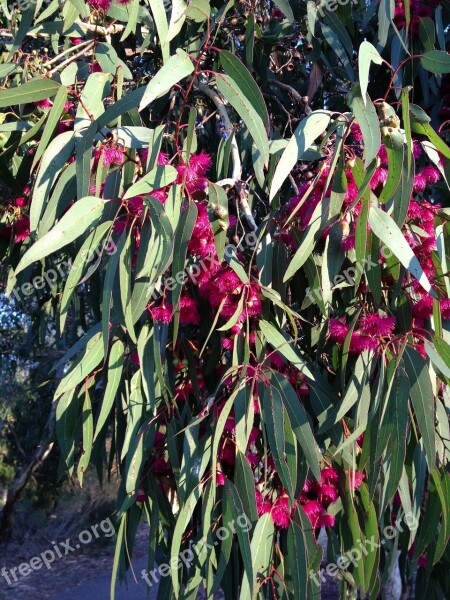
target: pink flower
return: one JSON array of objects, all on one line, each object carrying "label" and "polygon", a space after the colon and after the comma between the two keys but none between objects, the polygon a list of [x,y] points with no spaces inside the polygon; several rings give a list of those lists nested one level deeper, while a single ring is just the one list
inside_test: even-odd
[{"label": "pink flower", "polygon": [[23,215],[21,215],[19,219],[14,223],[14,238],[16,243],[22,242],[29,237],[30,231],[30,225],[29,218]]},{"label": "pink flower", "polygon": [[103,166],[109,168],[112,164],[118,165],[122,165],[124,161],[124,155],[123,150],[116,146],[112,146],[108,147],[106,145],[103,149],[104,154],[103,155]]},{"label": "pink flower", "polygon": [[327,513],[326,511],[322,511],[320,515],[319,516],[317,524],[318,527],[333,527],[335,522],[335,517],[332,515]]},{"label": "pink flower", "polygon": [[67,119],[59,121],[57,128],[57,134],[60,134],[69,131],[73,128],[73,121],[70,119]]},{"label": "pink flower", "polygon": [[304,511],[308,517],[313,527],[315,528],[319,519],[321,513],[323,509],[321,505],[318,501],[314,500],[308,500],[302,507]]},{"label": "pink flower", "polygon": [[88,0],[88,4],[94,9],[98,10],[100,9],[106,12],[110,7],[111,3],[111,0]]},{"label": "pink flower", "polygon": [[414,318],[421,319],[428,319],[432,315],[433,311],[433,298],[428,294],[424,296],[417,302],[412,306],[412,314]]},{"label": "pink flower", "polygon": [[350,483],[352,490],[358,489],[363,481],[365,477],[364,473],[361,472],[357,470],[353,471],[346,471],[346,475],[347,473],[349,475]]},{"label": "pink flower", "polygon": [[167,474],[171,472],[172,470],[171,466],[170,465],[164,458],[160,457],[154,459],[153,465],[153,469],[155,473],[163,474]]},{"label": "pink flower", "polygon": [[396,321],[394,317],[380,316],[377,314],[368,314],[359,319],[359,326],[360,330],[363,334],[376,336],[379,337],[385,337],[391,335],[396,325]]},{"label": "pink flower", "polygon": [[32,103],[37,107],[43,109],[51,108],[53,106],[53,102],[49,99],[46,99]]},{"label": "pink flower", "polygon": [[136,498],[136,502],[144,502],[146,501],[148,496],[145,494],[142,488],[139,488],[138,493]]},{"label": "pink flower", "polygon": [[279,9],[278,8],[274,8],[272,11],[272,18],[276,19],[275,20],[281,21],[286,18],[285,17],[284,13]]},{"label": "pink flower", "polygon": [[230,440],[226,440],[222,448],[220,457],[222,462],[232,467],[235,463],[236,453],[234,443]]},{"label": "pink flower", "polygon": [[255,490],[255,497],[258,515],[260,516],[267,513],[271,511],[272,505],[270,501],[266,498],[257,490]]},{"label": "pink flower", "polygon": [[234,341],[233,338],[229,338],[225,337],[227,338],[222,338],[221,342],[222,348],[224,348],[226,350],[232,350],[234,345]]},{"label": "pink flower", "polygon": [[324,484],[337,485],[339,477],[338,473],[336,469],[332,467],[324,468],[321,472],[321,483]]},{"label": "pink flower", "polygon": [[288,507],[289,500],[287,496],[279,496],[275,501],[272,507],[271,512],[271,517],[274,524],[278,527],[286,529],[290,526],[291,518],[290,511]]},{"label": "pink flower", "polygon": [[329,319],[329,332],[331,339],[341,345],[344,343],[347,336],[349,330],[349,326],[341,321],[337,319]]},{"label": "pink flower", "polygon": [[376,350],[378,346],[378,341],[375,339],[366,335],[364,335],[358,331],[353,331],[350,342],[349,352],[354,353],[359,353],[365,350]]},{"label": "pink flower", "polygon": [[259,464],[260,460],[260,458],[258,454],[257,453],[247,452],[245,456],[247,460],[251,467],[254,467]]},{"label": "pink flower", "polygon": [[186,293],[183,293],[180,299],[180,324],[189,324],[198,325],[200,322],[200,315],[198,311],[198,306],[197,301],[192,298]]},{"label": "pink flower", "polygon": [[333,485],[324,484],[320,486],[319,498],[323,505],[328,505],[336,501],[339,495],[337,490]]},{"label": "pink flower", "polygon": [[225,480],[226,480],[225,476],[222,472],[218,471],[217,470],[216,477],[216,484],[219,486],[224,486],[225,484]]},{"label": "pink flower", "polygon": [[211,157],[207,153],[202,151],[200,154],[191,156],[188,166],[184,161],[177,168],[178,176],[176,182],[178,185],[185,181],[187,190],[191,194],[197,191],[206,191],[209,182],[204,178],[212,163]]},{"label": "pink flower", "polygon": [[360,126],[356,123],[354,123],[351,128],[351,134],[356,142],[358,143],[362,143],[363,139],[362,130],[361,132]]},{"label": "pink flower", "polygon": [[28,200],[24,197],[23,196],[15,199],[15,205],[20,208],[24,208],[28,204]]},{"label": "pink flower", "polygon": [[156,308],[150,309],[150,314],[157,322],[162,323],[170,323],[172,319],[173,309],[172,305],[168,304],[162,304],[161,306]]}]

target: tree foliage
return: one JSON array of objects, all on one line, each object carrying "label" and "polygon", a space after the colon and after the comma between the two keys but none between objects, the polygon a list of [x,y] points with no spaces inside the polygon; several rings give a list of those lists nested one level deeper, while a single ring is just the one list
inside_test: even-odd
[{"label": "tree foliage", "polygon": [[[117,464],[122,478],[118,498],[118,541],[113,575],[126,573],[139,520],[150,522],[149,564],[177,563],[179,553],[201,546],[191,563],[174,569],[160,583],[159,598],[193,599],[202,583],[209,597],[221,585],[227,599],[320,597],[321,546],[316,541],[320,528],[326,527],[330,564],[371,540],[376,546],[362,559],[338,569],[343,593],[377,598],[400,552],[404,587],[416,575],[416,598],[449,598],[450,457],[450,311],[448,182],[450,178],[448,4],[434,0],[324,2],[174,0],[169,7],[161,1],[53,0],[45,6],[40,0],[12,13],[4,4],[3,20],[12,36],[3,42],[2,64],[0,176],[4,190],[2,241],[8,293],[38,299],[41,323],[55,322],[59,346],[66,350],[54,368],[66,367],[55,393],[57,436],[66,470],[82,479],[90,463],[101,473]],[[384,536],[385,526],[403,523],[391,540]],[[233,538],[218,535],[234,522]],[[243,514],[249,527],[235,526]]]}]

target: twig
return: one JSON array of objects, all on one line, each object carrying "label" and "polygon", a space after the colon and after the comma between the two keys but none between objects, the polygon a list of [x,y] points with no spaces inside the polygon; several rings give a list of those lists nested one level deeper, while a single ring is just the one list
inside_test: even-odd
[{"label": "twig", "polygon": [[91,49],[94,45],[94,41],[90,41],[90,44],[86,46],[82,49],[82,52],[80,52],[70,57],[58,65],[48,72],[48,75],[51,75],[61,68],[80,58],[80,56]]},{"label": "twig", "polygon": [[309,115],[312,111],[308,104],[310,99],[307,97],[302,97],[299,92],[289,85],[279,81],[280,80],[272,79],[274,80],[267,81],[266,85],[271,86],[275,86],[280,88],[288,92],[294,100],[302,106],[304,111],[306,115]]},{"label": "twig", "polygon": [[92,40],[88,40],[73,46],[60,53],[55,57],[44,64],[43,67],[45,67],[49,66],[58,61],[61,57],[74,51],[78,51],[82,47],[83,47],[92,43]]},{"label": "twig", "polygon": [[[75,23],[85,30],[90,32],[99,34],[105,37],[116,33],[120,33],[124,31],[126,27],[126,25],[114,23],[106,27],[100,26],[95,24],[83,22],[81,19],[76,19]],[[146,28],[142,28],[141,30],[144,34],[150,31]]]}]

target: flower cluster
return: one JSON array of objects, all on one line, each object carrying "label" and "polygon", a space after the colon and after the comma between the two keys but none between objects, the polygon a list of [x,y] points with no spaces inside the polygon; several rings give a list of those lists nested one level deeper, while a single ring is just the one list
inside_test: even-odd
[{"label": "flower cluster", "polygon": [[[376,350],[383,342],[384,338],[389,338],[392,334],[395,328],[396,322],[395,318],[374,313],[369,313],[359,319],[351,334],[349,349],[349,353],[359,353],[365,350]],[[343,345],[350,330],[350,325],[346,323],[345,319],[330,319],[329,324],[329,332],[331,339],[340,345]]]},{"label": "flower cluster", "polygon": [[[308,517],[314,529],[333,526],[335,521],[334,516],[328,512],[328,508],[339,498],[338,482],[339,476],[338,471],[330,466],[321,471],[321,477],[320,481],[306,479],[302,492],[295,503],[290,503],[288,495],[284,489],[278,490],[278,495],[274,499],[270,494],[264,495],[257,489],[255,495],[258,514],[270,513],[275,526],[281,529],[288,528],[297,504],[301,507]],[[364,474],[358,471],[348,474],[353,491],[360,486],[364,478]]]},{"label": "flower cluster", "polygon": [[[435,10],[440,4],[442,0],[431,0],[427,2],[423,0],[410,0],[410,31],[415,34],[419,32],[420,23],[422,19],[432,16]],[[396,0],[394,18],[394,22],[398,29],[402,29],[406,28],[406,24],[405,4],[403,0]]]}]

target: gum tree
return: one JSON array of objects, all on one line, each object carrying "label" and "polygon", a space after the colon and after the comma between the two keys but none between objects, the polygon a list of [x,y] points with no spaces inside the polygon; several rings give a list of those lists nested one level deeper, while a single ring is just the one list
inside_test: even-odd
[{"label": "gum tree", "polygon": [[61,358],[53,367],[66,370],[55,391],[56,433],[65,469],[80,480],[91,463],[101,475],[118,468],[117,541],[113,577],[126,574],[139,521],[149,521],[149,570],[160,564],[158,598],[194,598],[202,584],[209,598],[221,586],[227,599],[319,597],[323,575],[318,534],[323,528],[328,538],[327,558],[340,582],[341,596],[378,598],[398,557],[404,590],[415,579],[416,598],[449,598],[450,501],[449,454],[450,309],[448,180],[450,176],[448,4],[436,1],[316,3],[183,0],[147,2],[56,0],[29,4],[10,15],[5,9],[0,91],[3,199],[2,236],[7,292],[37,298],[41,311],[35,327],[55,323]]}]

